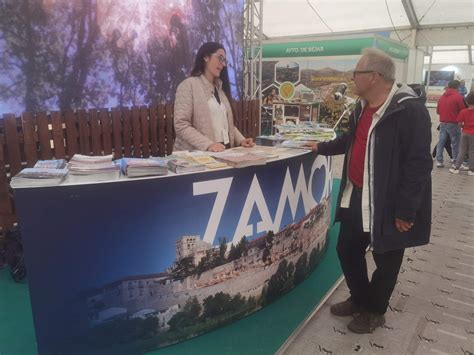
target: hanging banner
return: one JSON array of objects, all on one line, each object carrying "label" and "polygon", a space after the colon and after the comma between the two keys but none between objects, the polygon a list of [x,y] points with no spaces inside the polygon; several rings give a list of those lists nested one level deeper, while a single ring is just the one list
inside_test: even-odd
[{"label": "hanging banner", "polygon": [[245,316],[267,305],[305,279],[317,266],[325,250],[330,214],[331,165],[329,158],[308,153],[271,162],[266,165],[182,175],[136,179],[124,179],[115,182],[35,188],[15,189],[15,198],[21,228],[39,354],[138,353],[185,340]]},{"label": "hanging banner", "polygon": [[394,58],[401,59],[407,58],[409,53],[408,49],[405,45],[381,38],[375,37],[317,41],[275,43],[263,44],[263,58],[310,57],[337,56],[346,55],[360,55],[363,48],[378,47]]}]

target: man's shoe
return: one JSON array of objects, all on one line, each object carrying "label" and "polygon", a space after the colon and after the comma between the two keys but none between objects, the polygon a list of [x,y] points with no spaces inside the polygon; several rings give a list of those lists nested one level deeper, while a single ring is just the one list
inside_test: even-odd
[{"label": "man's shoe", "polygon": [[439,168],[443,168],[444,167],[444,163],[440,162],[436,162],[436,167]]},{"label": "man's shoe", "polygon": [[469,168],[466,164],[462,163],[459,169],[459,170],[464,171],[469,171]]},{"label": "man's shoe", "polygon": [[368,334],[372,333],[377,328],[385,324],[385,318],[383,314],[377,314],[366,312],[364,312],[354,318],[348,325],[348,329],[353,332],[359,334]]},{"label": "man's shoe", "polygon": [[336,316],[343,317],[351,316],[357,313],[360,313],[361,311],[360,307],[355,304],[350,297],[347,300],[333,305],[330,308],[331,315],[332,314]]},{"label": "man's shoe", "polygon": [[456,168],[450,168],[449,171],[450,173],[458,175],[459,174],[459,170]]}]

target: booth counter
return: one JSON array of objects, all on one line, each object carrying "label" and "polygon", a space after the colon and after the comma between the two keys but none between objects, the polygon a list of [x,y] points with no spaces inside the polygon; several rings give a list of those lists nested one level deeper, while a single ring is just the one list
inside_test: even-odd
[{"label": "booth counter", "polygon": [[23,241],[31,301],[39,353],[136,353],[171,344],[204,333],[249,314],[267,305],[305,279],[317,266],[325,249],[330,218],[331,163],[329,158],[302,151],[294,156],[274,159],[265,165],[235,169],[229,168],[197,173],[80,184],[64,183],[58,186],[15,189],[15,198]]}]

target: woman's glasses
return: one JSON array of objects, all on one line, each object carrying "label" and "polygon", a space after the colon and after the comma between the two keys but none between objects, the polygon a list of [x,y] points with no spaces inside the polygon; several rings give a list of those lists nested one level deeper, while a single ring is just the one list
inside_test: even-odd
[{"label": "woman's glasses", "polygon": [[227,65],[227,60],[225,56],[221,55],[222,54],[213,53],[212,55],[216,56],[221,64]]}]

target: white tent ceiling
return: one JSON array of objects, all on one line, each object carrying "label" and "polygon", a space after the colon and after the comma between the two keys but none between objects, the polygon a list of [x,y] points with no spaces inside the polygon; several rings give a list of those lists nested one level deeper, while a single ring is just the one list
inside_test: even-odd
[{"label": "white tent ceiling", "polygon": [[429,28],[447,26],[474,26],[474,0],[263,0],[263,32],[266,38],[313,35],[324,35],[357,31],[386,31]]}]

